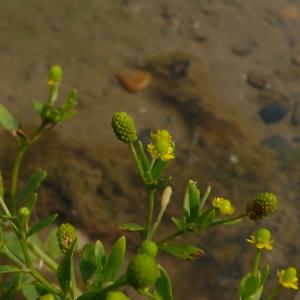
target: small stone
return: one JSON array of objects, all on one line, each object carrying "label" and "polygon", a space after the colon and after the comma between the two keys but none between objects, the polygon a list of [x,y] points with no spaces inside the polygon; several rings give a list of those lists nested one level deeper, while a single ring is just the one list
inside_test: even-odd
[{"label": "small stone", "polygon": [[201,33],[195,33],[194,35],[194,39],[198,42],[203,42],[207,41],[207,36],[205,34]]},{"label": "small stone", "polygon": [[298,143],[300,143],[300,136],[296,136],[298,137],[293,137],[293,142]]},{"label": "small stone", "polygon": [[267,90],[271,89],[271,84],[262,76],[258,74],[251,72],[250,72],[246,75],[246,79],[247,81],[252,87],[263,90]]},{"label": "small stone", "polygon": [[298,55],[294,55],[291,59],[292,63],[295,65],[300,67],[300,54],[296,54]]},{"label": "small stone", "polygon": [[279,12],[279,15],[285,19],[291,20],[295,20],[299,18],[299,10],[297,6],[292,4],[290,4],[281,8]]},{"label": "small stone", "polygon": [[245,56],[250,54],[254,51],[256,47],[256,43],[252,40],[246,40],[239,42],[231,46],[231,51],[235,54],[239,56]]},{"label": "small stone", "polygon": [[190,60],[188,59],[181,59],[175,61],[171,64],[169,66],[169,71],[173,78],[177,78],[175,79],[186,77],[191,64]]},{"label": "small stone", "polygon": [[229,162],[232,164],[236,164],[240,161],[239,160],[238,156],[234,154],[230,154],[229,157]]},{"label": "small stone", "polygon": [[265,138],[262,142],[264,145],[268,147],[275,152],[277,159],[282,160],[289,156],[292,150],[292,147],[287,140],[283,137],[279,135],[272,135],[272,136]]},{"label": "small stone", "polygon": [[127,71],[122,71],[116,74],[117,77],[119,81],[126,90],[133,93],[140,91],[148,87],[152,80],[152,76],[151,75],[148,71],[140,70],[125,70]]},{"label": "small stone", "polygon": [[286,103],[281,103],[277,101],[274,101],[266,105],[261,109],[260,109],[258,113],[261,118],[265,124],[271,124],[276,123],[282,120],[287,114],[289,110],[288,104]]}]

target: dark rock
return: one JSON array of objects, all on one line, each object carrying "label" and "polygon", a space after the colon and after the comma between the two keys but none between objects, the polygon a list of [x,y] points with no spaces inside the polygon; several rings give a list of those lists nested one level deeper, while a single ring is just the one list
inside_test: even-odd
[{"label": "dark rock", "polygon": [[188,70],[191,64],[190,60],[186,59],[182,59],[174,62],[169,66],[169,70],[173,78],[182,78],[187,76]]},{"label": "dark rock", "polygon": [[287,114],[289,110],[289,108],[288,103],[278,102],[279,101],[274,101],[270,103],[261,108],[258,113],[261,118],[265,124],[272,124],[281,121]]},{"label": "dark rock", "polygon": [[298,137],[293,137],[293,142],[298,143],[300,143],[300,136],[296,136]]},{"label": "dark rock", "polygon": [[194,38],[197,42],[203,42],[207,41],[207,36],[205,34],[201,33],[195,33]]},{"label": "dark rock", "polygon": [[275,152],[276,156],[279,160],[283,160],[289,156],[293,150],[292,146],[289,143],[285,138],[279,135],[273,135],[269,137],[268,137],[262,141],[263,144],[271,149]]}]

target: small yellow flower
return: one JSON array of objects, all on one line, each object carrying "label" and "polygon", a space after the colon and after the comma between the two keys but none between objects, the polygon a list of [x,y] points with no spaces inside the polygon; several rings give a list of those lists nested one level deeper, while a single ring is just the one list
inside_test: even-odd
[{"label": "small yellow flower", "polygon": [[217,197],[213,199],[212,203],[213,207],[215,207],[219,209],[221,214],[224,215],[231,215],[235,212],[235,208],[232,205],[230,201],[224,198],[218,197]]},{"label": "small yellow flower", "polygon": [[298,282],[297,271],[294,267],[290,267],[284,270],[278,270],[277,273],[278,280],[281,285],[286,288],[289,288],[297,290],[298,288]]},{"label": "small yellow flower", "polygon": [[271,239],[271,234],[269,230],[264,228],[261,228],[252,235],[251,235],[249,239],[246,239],[246,241],[256,246],[256,248],[261,249],[272,250],[273,247],[272,246],[273,241]]},{"label": "small yellow flower", "polygon": [[172,142],[172,137],[167,130],[157,130],[157,132],[155,133],[151,133],[151,137],[153,141],[153,143],[148,144],[147,149],[153,159],[160,159],[166,161],[175,158],[174,152],[175,146],[175,144],[173,140]]}]

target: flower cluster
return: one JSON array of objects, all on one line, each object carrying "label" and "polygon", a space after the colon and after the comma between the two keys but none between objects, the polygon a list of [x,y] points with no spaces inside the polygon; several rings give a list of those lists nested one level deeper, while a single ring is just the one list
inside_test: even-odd
[{"label": "flower cluster", "polygon": [[213,207],[218,208],[221,214],[224,215],[231,215],[235,212],[235,208],[232,205],[230,201],[224,198],[218,197],[217,197],[213,199],[212,203]]}]

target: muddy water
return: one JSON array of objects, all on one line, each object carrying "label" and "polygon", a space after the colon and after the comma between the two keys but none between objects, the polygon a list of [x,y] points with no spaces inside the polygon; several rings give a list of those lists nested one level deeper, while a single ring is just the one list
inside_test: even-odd
[{"label": "muddy water", "polygon": [[[213,195],[222,195],[231,199],[240,211],[258,192],[271,191],[277,194],[280,200],[280,209],[277,215],[258,224],[246,220],[240,225],[210,230],[200,236],[186,237],[206,250],[206,256],[194,262],[176,262],[166,254],[159,259],[167,267],[174,282],[176,299],[235,299],[239,277],[249,270],[254,250],[245,244],[245,239],[257,226],[269,226],[274,234],[275,248],[264,260],[273,266],[272,280],[278,267],[293,264],[300,268],[298,231],[299,225],[299,157],[300,91],[299,87],[300,69],[298,63],[300,52],[300,5],[299,1],[260,0],[172,1],[55,0],[50,2],[10,0],[0,2],[0,60],[1,64],[0,83],[1,102],[22,121],[24,129],[31,130],[39,119],[32,115],[31,100],[46,98],[45,75],[49,66],[58,63],[65,69],[65,76],[61,93],[65,96],[71,87],[76,86],[80,96],[79,113],[76,118],[50,133],[27,154],[21,176],[23,180],[38,167],[48,170],[49,175],[40,197],[38,217],[54,211],[60,212],[60,220],[67,220],[75,224],[91,239],[102,239],[108,246],[120,233],[116,226],[126,221],[143,221],[145,206],[145,193],[133,168],[133,162],[127,148],[116,140],[110,128],[110,116],[117,110],[126,110],[135,118],[142,139],[147,140],[147,133],[156,128],[165,128],[172,132],[176,143],[176,158],[167,170],[173,177],[172,184],[175,194],[167,216],[178,215],[186,182],[190,179],[197,180],[203,190],[210,181],[213,186]],[[148,70],[154,79],[148,88],[136,94],[127,93],[121,86],[114,75],[121,70],[140,68]],[[0,168],[8,175],[15,148],[9,136],[1,130]],[[173,229],[166,217],[160,236]],[[130,250],[135,248],[134,235],[129,235]],[[297,294],[287,293],[279,299],[292,299]]]}]

